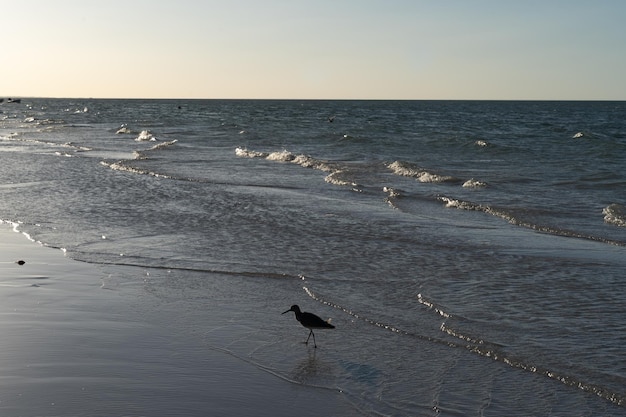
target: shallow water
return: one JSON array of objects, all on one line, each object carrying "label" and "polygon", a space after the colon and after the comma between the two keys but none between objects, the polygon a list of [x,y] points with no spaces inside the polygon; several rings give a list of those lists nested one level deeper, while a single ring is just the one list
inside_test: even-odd
[{"label": "shallow water", "polygon": [[[340,391],[365,415],[624,415],[626,371],[622,353],[626,337],[621,286],[625,263],[626,139],[623,102],[434,102],[63,100],[25,99],[21,105],[0,105],[0,218],[21,223],[20,229],[49,246],[66,249],[71,258],[105,266],[105,285],[118,292],[139,291],[141,308],[164,329],[176,329],[178,339],[201,337],[202,343],[295,384]],[[318,350],[302,344],[309,332],[282,312],[295,303],[333,321],[337,329],[317,332]],[[214,326],[209,315],[217,309],[230,315],[230,322]],[[123,126],[131,133],[115,133]]]}]

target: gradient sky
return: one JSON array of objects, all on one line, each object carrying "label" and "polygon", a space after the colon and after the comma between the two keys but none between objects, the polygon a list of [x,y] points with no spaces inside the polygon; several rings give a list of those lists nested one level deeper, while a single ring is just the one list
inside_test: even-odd
[{"label": "gradient sky", "polygon": [[503,99],[626,100],[626,0],[427,0],[79,0],[1,0],[0,96],[159,98],[292,98],[363,99]]}]

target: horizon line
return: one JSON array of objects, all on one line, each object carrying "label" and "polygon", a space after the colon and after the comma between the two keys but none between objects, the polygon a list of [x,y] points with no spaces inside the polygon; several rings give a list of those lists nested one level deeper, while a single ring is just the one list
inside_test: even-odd
[{"label": "horizon line", "polygon": [[7,95],[0,96],[0,100],[6,99],[56,99],[79,100],[183,100],[188,101],[199,100],[220,100],[224,101],[228,100],[265,101],[474,101],[511,102],[515,101],[538,102],[621,102],[626,101],[626,99],[613,99],[591,98],[569,99],[545,98],[488,98],[233,98],[219,98],[159,97],[82,97],[78,96],[74,97],[68,96],[32,96]]}]

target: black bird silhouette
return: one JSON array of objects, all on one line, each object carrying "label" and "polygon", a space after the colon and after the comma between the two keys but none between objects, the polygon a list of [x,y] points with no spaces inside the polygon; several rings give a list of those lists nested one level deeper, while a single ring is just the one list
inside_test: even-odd
[{"label": "black bird silhouette", "polygon": [[309,337],[313,336],[314,342],[314,347],[317,348],[315,338],[313,331],[314,328],[319,329],[327,328],[332,329],[336,327],[332,325],[329,322],[322,319],[316,315],[312,313],[306,312],[301,311],[298,305],[292,305],[290,309],[282,313],[283,314],[293,311],[297,320],[301,323],[301,325],[309,329],[310,333],[305,342],[308,346]]}]

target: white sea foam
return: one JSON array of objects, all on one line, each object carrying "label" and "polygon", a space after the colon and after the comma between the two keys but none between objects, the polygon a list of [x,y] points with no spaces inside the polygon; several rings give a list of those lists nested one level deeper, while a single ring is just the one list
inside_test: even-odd
[{"label": "white sea foam", "polygon": [[143,141],[155,141],[157,140],[155,136],[150,132],[147,130],[142,130],[138,136],[135,140],[140,142]]},{"label": "white sea foam", "polygon": [[472,178],[473,179],[468,180],[465,182],[464,182],[462,186],[465,188],[481,188],[486,186],[487,184],[483,182],[476,180]]},{"label": "white sea foam", "polygon": [[154,150],[163,149],[171,146],[178,142],[179,141],[175,139],[170,141],[159,143],[150,148],[149,150]]},{"label": "white sea foam", "polygon": [[344,171],[338,170],[332,172],[325,177],[325,181],[328,183],[335,185],[344,186],[352,186],[356,188],[357,184],[349,180],[350,179],[340,178]]},{"label": "white sea foam", "polygon": [[619,204],[613,203],[603,209],[604,219],[606,223],[615,225],[621,227],[626,227],[626,206]]},{"label": "white sea foam", "polygon": [[488,208],[481,205],[466,201],[451,198],[443,196],[438,198],[445,203],[445,207],[450,208],[455,208],[465,210],[470,210],[483,211],[487,212]]},{"label": "white sea foam", "polygon": [[263,158],[272,161],[292,163],[306,168],[310,168],[330,173],[325,178],[326,182],[334,185],[358,187],[355,182],[348,178],[348,175],[345,171],[338,168],[334,164],[311,157],[311,156],[302,154],[296,155],[286,150],[268,153],[264,152],[252,151],[245,148],[236,148],[235,152],[238,157],[257,158]]},{"label": "white sea foam", "polygon": [[125,165],[123,161],[114,162],[102,161],[101,160],[100,164],[109,168],[116,171],[132,173],[134,174],[147,175],[160,178],[168,178],[170,179],[174,177],[163,174],[161,174],[142,169],[137,168]]},{"label": "white sea foam", "polygon": [[255,158],[266,158],[270,154],[266,152],[251,151],[245,148],[236,148],[235,152],[236,156],[240,157]]},{"label": "white sea foam", "polygon": [[75,149],[75,150],[81,152],[86,151],[90,151],[93,149],[92,148],[84,146],[77,145],[71,142],[67,142],[62,145],[63,147],[67,147]]},{"label": "white sea foam", "polygon": [[147,171],[144,171],[137,169],[124,165],[121,161],[115,162],[101,161],[100,164],[102,165],[110,168],[117,171],[128,172],[140,174],[147,174]]},{"label": "white sea foam", "polygon": [[286,150],[282,150],[284,151],[273,152],[269,154],[266,158],[266,159],[274,161],[286,162],[290,162],[294,160],[295,156],[290,152]]},{"label": "white sea foam", "polygon": [[390,169],[397,175],[415,178],[417,181],[425,183],[437,183],[450,181],[454,181],[456,178],[449,176],[439,175],[428,171],[409,163],[398,161],[396,161],[386,166]]},{"label": "white sea foam", "polygon": [[385,186],[384,188],[383,186],[383,192],[384,192],[391,198],[399,197],[402,195],[400,191],[394,188]]},{"label": "white sea foam", "polygon": [[421,293],[417,295],[417,299],[419,303],[425,306],[429,309],[435,312],[446,319],[451,317],[451,315],[439,307],[437,306],[432,302],[424,298]]},{"label": "white sea foam", "polygon": [[439,196],[439,200],[445,203],[445,208],[454,208],[462,210],[475,211],[480,211],[503,219],[513,224],[527,227],[535,229],[538,229],[538,226],[522,222],[511,214],[503,210],[501,210],[488,206],[468,201],[460,200],[443,196]]},{"label": "white sea foam", "polygon": [[387,186],[383,187],[382,191],[388,195],[385,199],[385,200],[390,206],[394,208],[398,208],[396,204],[396,199],[402,197],[402,192],[399,190],[392,187],[388,187]]},{"label": "white sea foam", "polygon": [[[619,246],[625,246],[624,242],[581,233],[576,231],[538,224],[518,217],[511,212],[505,209],[500,209],[467,201],[460,200],[443,196],[437,198],[445,203],[445,207],[471,211],[480,211],[507,221],[511,224],[554,235],[597,241]],[[605,215],[605,222],[626,228],[626,207],[617,204],[613,204],[602,210]]]}]

